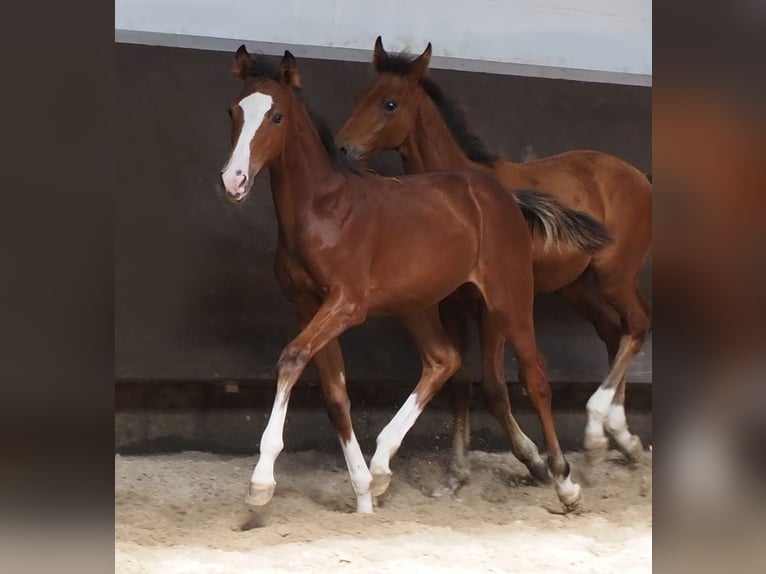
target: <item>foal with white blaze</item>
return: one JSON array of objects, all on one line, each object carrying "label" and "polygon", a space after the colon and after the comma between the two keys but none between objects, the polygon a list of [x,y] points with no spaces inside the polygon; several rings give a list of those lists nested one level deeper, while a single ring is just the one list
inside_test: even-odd
[{"label": "foal with white blaze", "polygon": [[[313,120],[299,97],[300,78],[292,55],[287,51],[277,68],[259,56],[252,59],[242,45],[235,55],[233,72],[243,80],[243,91],[229,110],[232,120],[232,153],[221,174],[229,201],[243,202],[259,172],[268,167],[279,230],[275,272],[278,282],[296,311],[301,332],[283,351],[278,362],[277,393],[261,443],[261,452],[251,480],[247,502],[258,506],[268,503],[275,489],[274,462],[283,447],[283,429],[291,391],[308,362],[314,359],[320,378],[325,404],[340,441],[357,498],[357,512],[372,513],[372,497],[384,493],[391,479],[390,460],[430,399],[460,367],[461,359],[439,320],[438,303],[465,283],[472,283],[483,296],[492,319],[516,351],[521,378],[540,418],[548,452],[548,465],[559,499],[568,510],[579,505],[580,487],[571,481],[569,465],[560,448],[553,423],[550,391],[536,343],[532,316],[533,292],[531,242],[526,222],[518,205],[493,176],[476,172],[443,172],[392,179],[361,172],[337,153],[330,131]],[[421,352],[422,375],[410,397],[378,437],[377,448],[368,470],[352,428],[342,355],[336,338],[349,328],[362,323],[371,315],[398,315]]]}]

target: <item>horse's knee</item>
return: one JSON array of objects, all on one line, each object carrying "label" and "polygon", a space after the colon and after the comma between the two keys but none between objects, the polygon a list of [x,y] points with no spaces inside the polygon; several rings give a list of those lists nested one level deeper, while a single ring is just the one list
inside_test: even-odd
[{"label": "horse's knee", "polygon": [[651,317],[642,313],[640,318],[636,320],[629,330],[629,335],[641,343],[643,343],[648,336],[651,330]]},{"label": "horse's knee", "polygon": [[277,367],[279,378],[283,378],[291,375],[296,371],[303,369],[308,361],[309,356],[307,351],[305,349],[288,346],[283,350],[277,363]]}]

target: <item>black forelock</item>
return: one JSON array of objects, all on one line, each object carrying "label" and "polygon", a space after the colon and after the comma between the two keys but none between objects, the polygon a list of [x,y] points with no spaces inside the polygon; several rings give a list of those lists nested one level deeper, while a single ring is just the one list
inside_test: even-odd
[{"label": "black forelock", "polygon": [[416,57],[403,52],[397,53],[389,53],[381,60],[375,62],[375,70],[381,73],[390,73],[395,75],[404,76],[408,74],[412,63]]},{"label": "black forelock", "polygon": [[276,81],[280,81],[279,66],[280,60],[275,57],[267,56],[260,54],[251,55],[252,71],[252,78],[269,79]]}]

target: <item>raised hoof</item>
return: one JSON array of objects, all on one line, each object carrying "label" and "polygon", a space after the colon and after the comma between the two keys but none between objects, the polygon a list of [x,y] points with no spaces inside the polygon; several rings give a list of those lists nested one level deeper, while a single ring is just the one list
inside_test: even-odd
[{"label": "raised hoof", "polygon": [[586,460],[592,467],[600,464],[606,460],[608,454],[609,440],[605,437],[597,439],[589,439],[586,437],[584,446],[585,448]]},{"label": "raised hoof", "polygon": [[370,491],[373,497],[378,497],[385,493],[389,486],[392,477],[391,473],[373,474],[372,482],[370,486]]},{"label": "raised hoof", "polygon": [[267,485],[263,486],[250,483],[248,493],[244,501],[249,505],[256,506],[262,506],[268,503],[272,498],[275,488],[275,484]]},{"label": "raised hoof", "polygon": [[556,491],[560,501],[567,513],[579,510],[581,508],[582,500],[582,491],[580,485],[575,483],[569,483],[565,488],[561,488],[557,485]]}]

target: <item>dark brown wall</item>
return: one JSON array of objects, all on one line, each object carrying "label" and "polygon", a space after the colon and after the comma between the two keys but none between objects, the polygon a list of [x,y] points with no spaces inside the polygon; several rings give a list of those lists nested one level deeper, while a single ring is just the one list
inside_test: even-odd
[{"label": "dark brown wall", "polygon": [[[116,375],[118,380],[271,379],[280,349],[297,333],[292,313],[271,274],[277,230],[266,174],[260,178],[249,201],[234,207],[222,199],[217,180],[229,148],[229,122],[225,110],[241,86],[229,73],[231,56],[225,53],[117,44],[115,84],[117,213],[116,220]],[[513,159],[528,159],[530,151],[538,157],[578,147],[608,151],[650,171],[650,119],[651,89],[645,88],[436,70],[431,71],[446,93],[466,103],[472,126],[491,148]],[[553,296],[542,296],[537,305],[538,338],[547,358],[552,381],[597,381],[604,375],[606,355],[590,327]],[[420,370],[417,355],[395,319],[373,319],[342,337],[350,380],[400,380],[413,384]],[[353,94],[373,76],[368,64],[301,59],[298,63],[303,77],[305,101],[337,131],[351,109]],[[632,381],[651,381],[651,351],[649,343],[634,365]],[[387,153],[372,164],[382,174],[402,173],[397,155]],[[511,356],[506,360],[510,380],[516,380]],[[649,268],[643,282],[649,296]],[[477,366],[474,349],[470,364]]]}]

